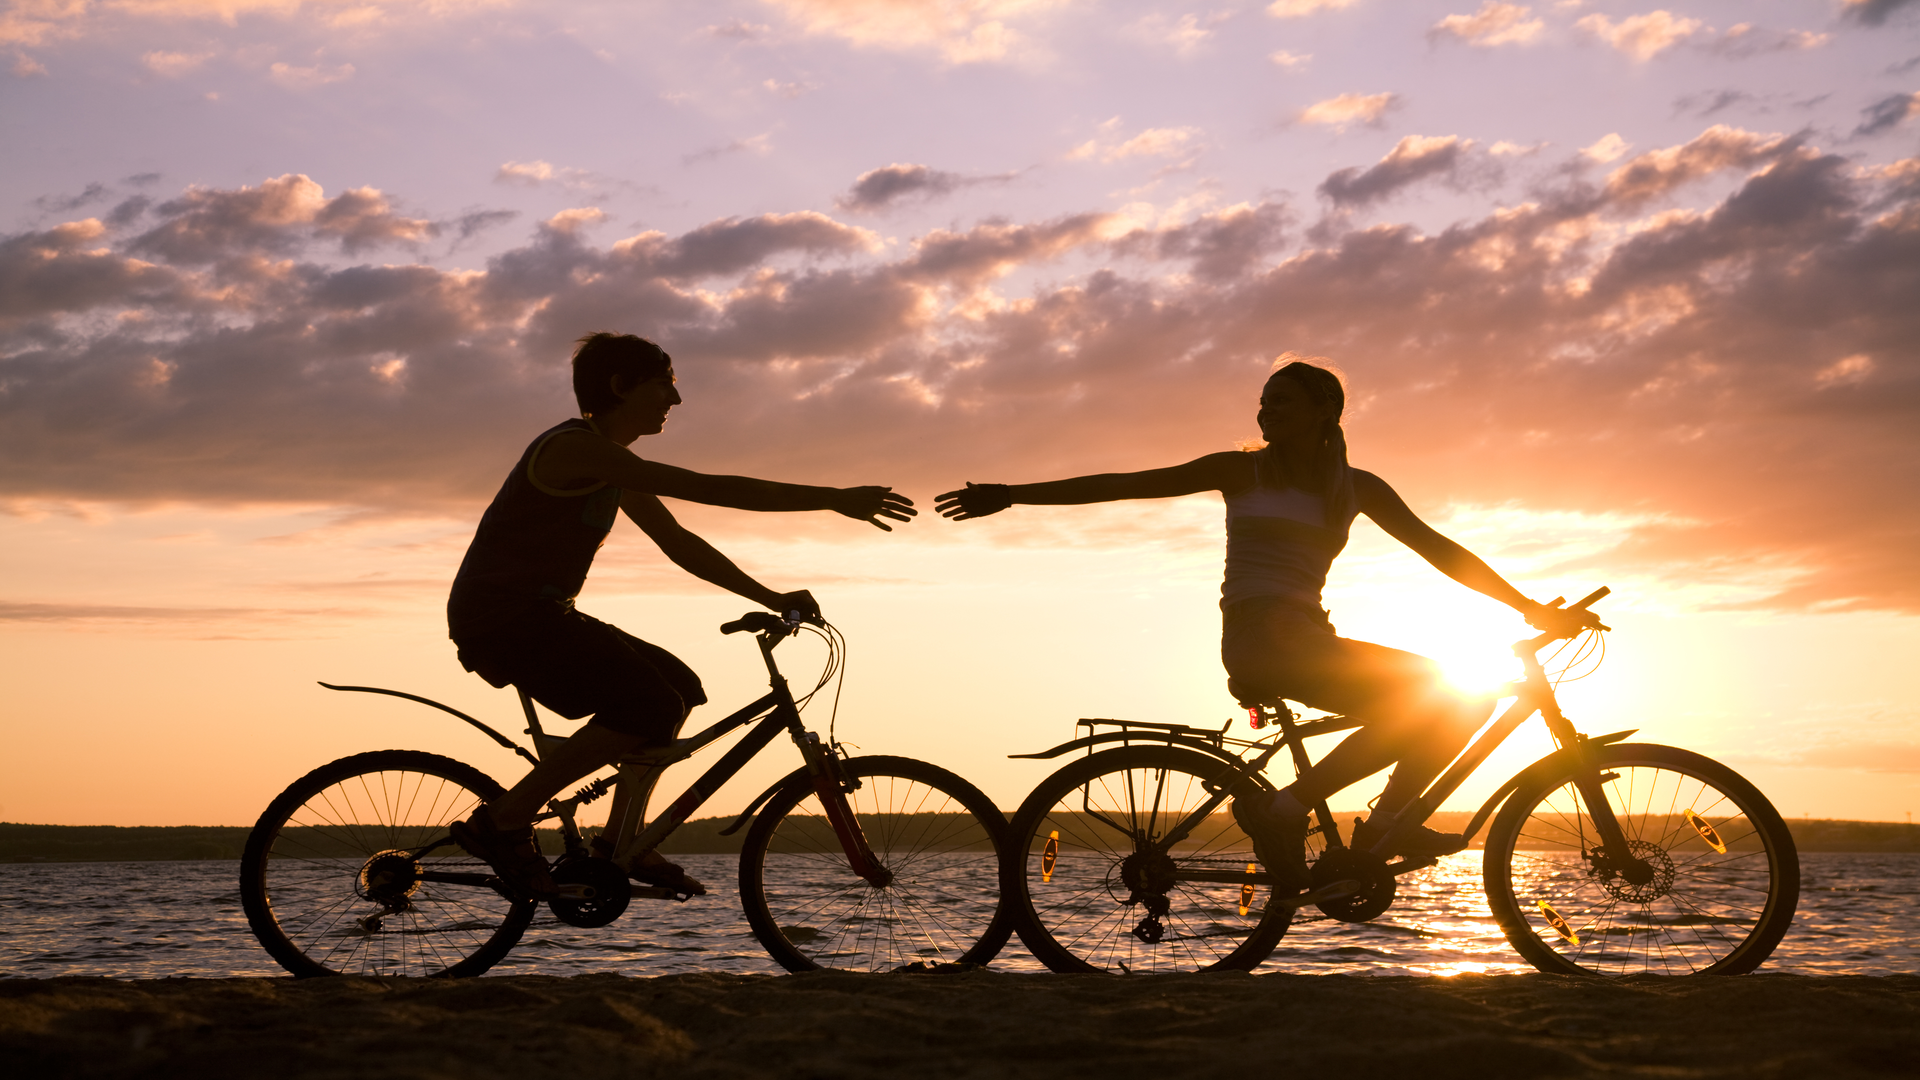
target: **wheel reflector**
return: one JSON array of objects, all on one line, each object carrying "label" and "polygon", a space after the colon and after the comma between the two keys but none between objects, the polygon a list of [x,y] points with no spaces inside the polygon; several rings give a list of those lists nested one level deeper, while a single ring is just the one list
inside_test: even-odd
[{"label": "wheel reflector", "polygon": [[[1249,915],[1252,902],[1255,896],[1255,886],[1251,881],[1243,884],[1240,891],[1239,908],[1239,914],[1243,917]],[[1257,871],[1257,863],[1247,863],[1246,868],[1247,875],[1254,875]]]},{"label": "wheel reflector", "polygon": [[1580,945],[1578,936],[1561,916],[1544,900],[1537,900],[1537,904],[1549,926],[1558,934],[1572,945]]},{"label": "wheel reflector", "polygon": [[1728,850],[1718,833],[1707,821],[1695,814],[1693,810],[1688,809],[1684,811],[1684,818],[1710,847],[1718,853],[1726,854]]},{"label": "wheel reflector", "polygon": [[1059,842],[1059,834],[1056,829],[1050,832],[1042,854],[1041,861],[1042,877],[1043,883],[1050,883],[1057,862]]}]

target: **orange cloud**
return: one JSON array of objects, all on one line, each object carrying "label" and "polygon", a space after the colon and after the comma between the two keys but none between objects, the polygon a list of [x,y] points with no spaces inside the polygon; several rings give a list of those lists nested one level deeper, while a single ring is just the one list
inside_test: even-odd
[{"label": "orange cloud", "polygon": [[[1621,520],[1614,542],[1578,556],[1585,567],[1671,578],[1757,581],[1755,607],[1920,609],[1920,511],[1910,445],[1919,418],[1920,162],[1872,171],[1777,137],[1713,128],[1686,143],[1636,156],[1594,185],[1559,161],[1527,201],[1429,233],[1401,223],[1300,234],[1282,198],[1135,228],[1100,212],[932,231],[898,245],[814,211],[722,219],[677,234],[647,233],[604,245],[569,221],[547,221],[476,269],[368,264],[341,252],[411,244],[438,225],[394,212],[389,196],[364,188],[331,198],[302,176],[233,189],[191,189],[163,203],[0,237],[0,503],[168,500],[329,504],[468,518],[497,484],[502,452],[572,408],[564,368],[568,342],[590,328],[630,329],[656,336],[675,356],[688,401],[654,453],[697,468],[821,482],[862,482],[884,460],[890,481],[923,496],[965,478],[1013,481],[1162,464],[1226,447],[1252,431],[1253,398],[1270,358],[1287,349],[1333,356],[1352,376],[1354,460],[1387,476],[1421,505],[1512,506]],[[1641,208],[1713,169],[1748,171],[1714,203],[1635,219]],[[1342,182],[1352,195],[1374,168],[1409,167],[1367,182],[1386,190],[1461,141],[1416,140]]]}]

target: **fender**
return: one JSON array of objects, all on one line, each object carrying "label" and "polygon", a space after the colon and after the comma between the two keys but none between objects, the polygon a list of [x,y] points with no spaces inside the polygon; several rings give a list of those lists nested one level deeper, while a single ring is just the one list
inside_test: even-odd
[{"label": "fender", "polygon": [[483,732],[501,746],[512,750],[533,764],[538,764],[538,760],[528,751],[486,724],[452,707],[417,695],[388,689],[362,686],[345,686],[329,684],[322,681],[318,684],[330,690],[340,691],[363,692],[392,696],[424,704],[455,716]]},{"label": "fender", "polygon": [[743,812],[727,827],[717,834],[728,837],[741,829],[748,821],[756,815],[764,803],[785,787],[796,784],[812,789],[812,781],[804,765],[776,782],[751,801]]},{"label": "fender", "polygon": [[[1496,812],[1509,796],[1522,787],[1534,784],[1553,772],[1568,768],[1570,755],[1578,747],[1559,750],[1536,761],[1508,780],[1487,800],[1471,820],[1463,832],[1469,842]],[[1583,746],[1594,747],[1617,743],[1638,732],[1637,728],[1584,739]]]},{"label": "fender", "polygon": [[1131,745],[1168,745],[1195,750],[1237,767],[1245,766],[1246,760],[1202,738],[1173,733],[1157,734],[1148,737],[1137,731],[1101,733],[1069,741],[1045,751],[1030,754],[1008,755],[1009,759],[1050,759],[1080,749],[1102,744],[1125,741]]}]

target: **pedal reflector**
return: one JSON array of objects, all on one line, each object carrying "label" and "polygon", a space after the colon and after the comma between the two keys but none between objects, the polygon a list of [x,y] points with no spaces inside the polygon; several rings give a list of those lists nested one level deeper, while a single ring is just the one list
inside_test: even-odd
[{"label": "pedal reflector", "polygon": [[1684,813],[1684,818],[1708,845],[1718,853],[1726,854],[1728,850],[1725,844],[1713,826],[1699,816],[1691,809],[1686,809]]},{"label": "pedal reflector", "polygon": [[[1240,916],[1245,917],[1249,915],[1252,902],[1255,896],[1255,885],[1250,881],[1243,884],[1241,888],[1238,908]],[[1246,872],[1250,876],[1257,872],[1257,864],[1249,862],[1246,866]]]},{"label": "pedal reflector", "polygon": [[1057,830],[1052,830],[1041,855],[1041,866],[1043,883],[1050,883],[1057,862],[1059,843],[1059,834]]},{"label": "pedal reflector", "polygon": [[1549,926],[1566,941],[1576,946],[1580,944],[1578,936],[1564,919],[1544,900],[1537,900],[1537,904]]}]

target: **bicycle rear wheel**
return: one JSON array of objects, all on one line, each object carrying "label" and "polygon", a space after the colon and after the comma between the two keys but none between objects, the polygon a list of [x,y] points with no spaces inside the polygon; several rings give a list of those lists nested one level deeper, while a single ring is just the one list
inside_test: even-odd
[{"label": "bicycle rear wheel", "polygon": [[1625,874],[1603,857],[1599,836],[1569,764],[1512,793],[1489,831],[1484,857],[1486,892],[1492,912],[1518,953],[1542,971],[1575,974],[1741,974],[1752,970],[1770,955],[1792,922],[1799,890],[1798,855],[1787,827],[1765,797],[1730,768],[1690,751],[1657,745],[1623,744],[1594,748],[1595,764],[1612,811],[1623,827],[1636,870]]},{"label": "bicycle rear wheel", "polygon": [[535,901],[515,901],[480,883],[494,872],[453,843],[446,827],[503,792],[500,785],[476,769],[448,758],[416,751],[388,750],[356,755],[327,764],[296,781],[269,806],[251,832],[241,863],[240,896],[252,930],[272,957],[297,977],[350,974],[462,977],[480,974],[504,956],[520,938],[535,912]]},{"label": "bicycle rear wheel", "polygon": [[[1252,969],[1270,954],[1291,922],[1291,910],[1267,907],[1268,888],[1225,880],[1195,881],[1185,875],[1203,873],[1224,877],[1243,874],[1258,865],[1250,839],[1234,822],[1227,804],[1215,808],[1169,851],[1162,838],[1214,796],[1206,785],[1236,781],[1236,770],[1221,760],[1177,747],[1136,746],[1103,751],[1075,761],[1043,780],[1015,814],[1001,877],[1023,941],[1053,971],[1130,973]],[[1167,910],[1156,914],[1151,897],[1164,897]]]},{"label": "bicycle rear wheel", "polygon": [[739,890],[750,928],[776,961],[790,971],[826,969],[885,972],[921,964],[987,964],[1011,936],[1010,921],[999,896],[997,868],[1005,831],[1005,817],[981,791],[955,774],[923,761],[874,755],[844,761],[843,771],[860,785],[846,797],[873,851],[891,874],[891,882],[878,887],[855,874],[810,781],[803,774],[768,800],[743,841]]}]

